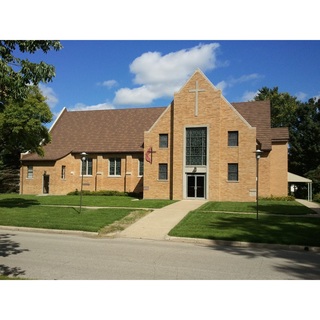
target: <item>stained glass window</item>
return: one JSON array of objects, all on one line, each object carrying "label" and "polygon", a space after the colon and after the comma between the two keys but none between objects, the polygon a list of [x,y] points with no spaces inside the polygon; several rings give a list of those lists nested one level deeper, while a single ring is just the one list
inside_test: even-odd
[{"label": "stained glass window", "polygon": [[186,165],[206,165],[207,150],[207,128],[187,128],[186,133]]}]

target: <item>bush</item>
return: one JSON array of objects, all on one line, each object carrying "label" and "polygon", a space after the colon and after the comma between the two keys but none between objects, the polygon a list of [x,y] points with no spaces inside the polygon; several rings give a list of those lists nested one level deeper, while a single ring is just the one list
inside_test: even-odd
[{"label": "bush", "polygon": [[261,197],[261,198],[259,197],[260,200],[277,201],[295,201],[295,197],[293,196],[275,196],[271,195],[270,197]]},{"label": "bush", "polygon": [[[138,195],[134,193],[120,192],[121,191],[112,190],[108,190],[92,191],[84,190],[82,191],[83,193],[81,194],[88,196],[125,196],[138,197]],[[68,195],[80,195],[80,192],[77,188],[76,190],[67,194]]]},{"label": "bush", "polygon": [[318,193],[313,196],[313,201],[318,202],[320,203],[320,193]]}]

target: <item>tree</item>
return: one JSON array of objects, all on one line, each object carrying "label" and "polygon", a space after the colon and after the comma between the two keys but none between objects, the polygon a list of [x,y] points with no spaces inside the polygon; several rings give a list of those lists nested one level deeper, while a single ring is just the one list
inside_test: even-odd
[{"label": "tree", "polygon": [[50,141],[50,135],[48,129],[44,124],[51,122],[53,116],[45,99],[37,86],[29,86],[27,89],[27,97],[23,100],[19,100],[9,99],[3,107],[3,109],[0,113],[0,192],[10,192],[17,191],[17,187],[19,180],[20,154],[27,151],[35,152],[40,155],[44,155],[43,146]]},{"label": "tree", "polygon": [[288,93],[278,93],[278,87],[275,87],[272,89],[266,87],[262,87],[264,88],[260,89],[254,99],[256,101],[266,100],[270,100],[271,108],[271,127],[289,127],[295,119],[295,114],[299,104],[299,102],[296,97],[292,96]]},{"label": "tree", "polygon": [[307,177],[313,180],[314,192],[320,192],[320,128],[320,99],[313,98],[305,102],[298,101],[296,97],[292,96],[288,93],[280,93],[277,87],[271,88],[263,87],[255,98],[256,101],[261,100],[270,100],[271,106],[271,119],[272,127],[280,127],[284,126],[289,128],[289,133],[288,168],[290,172]]},{"label": "tree", "polygon": [[50,141],[50,136],[47,128],[44,124],[51,122],[53,116],[47,103],[45,98],[36,86],[29,86],[27,92],[27,97],[23,100],[17,100],[9,99],[0,114],[0,145],[3,154],[14,154],[28,151],[35,152],[40,155],[43,155],[43,150],[42,146]]},{"label": "tree", "polygon": [[33,85],[37,86],[40,82],[46,83],[51,81],[55,75],[55,67],[44,62],[36,63],[32,62],[27,59],[22,59],[15,56],[18,49],[22,53],[28,53],[32,54],[39,50],[43,51],[45,53],[52,49],[57,51],[62,48],[61,42],[52,40],[50,41],[37,41],[25,40],[27,41],[0,40],[0,110],[8,99],[20,100],[25,98],[28,93],[27,89],[29,85]]},{"label": "tree", "polygon": [[26,57],[29,54],[33,54],[38,51],[46,53],[51,50],[59,51],[62,47],[60,41],[50,40],[43,40],[39,41],[27,40],[26,41],[0,40],[0,192],[9,192],[16,191],[19,179],[20,152],[29,151],[35,152],[40,155],[44,155],[42,146],[50,141],[50,136],[48,130],[43,124],[50,122],[52,118],[51,112],[37,86],[41,82],[46,83],[51,81],[55,75],[55,67],[42,61],[38,63],[29,61]]},{"label": "tree", "polygon": [[315,171],[320,165],[320,143],[319,145],[320,137],[320,99],[313,98],[308,100],[309,102],[301,103],[297,109],[295,115],[295,119],[291,125],[291,131],[289,155],[289,170],[298,174],[307,175],[311,172],[317,172]]}]

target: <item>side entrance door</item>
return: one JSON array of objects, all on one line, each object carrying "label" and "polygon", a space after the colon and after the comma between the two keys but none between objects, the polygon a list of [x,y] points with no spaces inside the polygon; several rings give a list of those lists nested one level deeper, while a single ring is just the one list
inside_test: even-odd
[{"label": "side entrance door", "polygon": [[187,197],[190,198],[205,198],[205,183],[206,179],[205,178],[205,174],[187,174]]},{"label": "side entrance door", "polygon": [[43,177],[43,193],[45,194],[49,194],[49,189],[50,175],[44,174]]}]

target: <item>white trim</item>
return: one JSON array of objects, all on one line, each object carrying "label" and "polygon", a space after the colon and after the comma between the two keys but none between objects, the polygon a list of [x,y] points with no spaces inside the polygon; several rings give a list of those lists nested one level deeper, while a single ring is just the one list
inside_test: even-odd
[{"label": "white trim", "polygon": [[153,124],[150,128],[150,129],[146,131],[144,132],[150,133],[153,129],[158,123],[160,120],[169,109],[170,111],[171,104],[172,104],[171,102],[161,114],[158,118]]},{"label": "white trim", "polygon": [[49,134],[53,128],[60,118],[65,111],[67,112],[67,111],[66,107],[63,107],[63,108],[56,119],[55,120],[53,124],[51,126],[49,130]]}]

